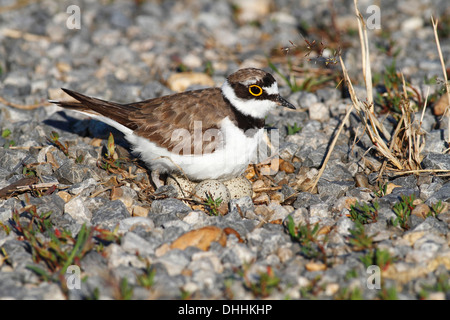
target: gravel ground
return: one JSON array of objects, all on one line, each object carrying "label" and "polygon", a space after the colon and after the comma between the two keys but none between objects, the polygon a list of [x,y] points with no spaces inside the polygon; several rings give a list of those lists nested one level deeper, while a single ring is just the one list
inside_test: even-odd
[{"label": "gravel ground", "polygon": [[[415,90],[410,102],[420,116],[428,87],[428,106],[421,121],[426,141],[422,154],[421,168],[444,170],[417,174],[397,174],[387,169],[377,181],[384,159],[376,152],[357,115],[353,113],[341,133],[317,187],[311,193],[307,188],[320,168],[331,142],[351,102],[341,82],[342,72],[335,55],[339,47],[359,97],[364,97],[364,84],[361,71],[359,39],[352,1],[259,1],[118,1],[26,1],[0,0],[0,130],[0,298],[7,299],[430,299],[450,299],[450,179],[450,156],[447,152],[448,119],[439,115],[438,106],[444,79],[429,16],[440,18],[440,39],[444,59],[450,62],[450,13],[446,0],[430,2],[426,0],[380,1],[380,28],[369,31],[372,67],[378,99],[375,111],[389,132],[394,132],[400,114],[394,110],[400,103],[387,99],[395,87],[386,88],[386,77],[394,70],[402,71],[409,86]],[[65,98],[59,89],[63,87],[108,100],[132,102],[184,90],[222,84],[226,76],[241,67],[256,67],[271,71],[278,80],[283,97],[299,107],[297,111],[277,110],[267,117],[266,124],[279,132],[279,169],[271,175],[262,175],[265,165],[250,166],[245,176],[253,186],[253,196],[234,199],[223,205],[198,203],[177,196],[173,187],[165,186],[155,191],[144,165],[132,154],[120,133],[104,124],[48,104],[46,100]],[[116,158],[106,156],[109,133],[113,132]],[[369,19],[366,9],[372,1],[359,1],[360,11]],[[292,74],[300,81],[295,85],[282,77]],[[74,22],[79,7],[81,20],[79,27]],[[397,218],[403,207],[405,219]]]}]

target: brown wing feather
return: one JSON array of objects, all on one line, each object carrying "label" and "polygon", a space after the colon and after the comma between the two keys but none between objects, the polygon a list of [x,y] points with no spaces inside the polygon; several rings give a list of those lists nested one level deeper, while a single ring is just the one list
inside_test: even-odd
[{"label": "brown wing feather", "polygon": [[[200,90],[189,91],[129,104],[120,104],[86,96],[77,92],[66,89],[61,89],[80,102],[68,102],[60,101],[55,103],[63,107],[80,111],[102,115],[108,117],[133,130],[137,135],[150,140],[158,145],[171,151],[175,149],[183,155],[185,151],[192,155],[200,150],[204,153],[212,153],[222,142],[218,125],[220,120],[227,116],[233,121],[235,116],[232,110],[228,108],[223,108],[224,101],[220,88],[209,88]],[[202,137],[194,137],[193,132],[196,121],[200,121]],[[176,129],[186,130],[190,133],[189,140],[183,139],[177,139],[177,133],[184,133]],[[203,141],[204,132],[211,129],[216,131],[209,131],[209,141]]]},{"label": "brown wing feather", "polygon": [[[146,138],[171,151],[175,150],[181,154],[185,152],[192,154],[197,152],[208,153],[212,152],[221,144],[218,122],[226,116],[230,116],[228,108],[223,108],[224,101],[219,87],[185,92],[159,98],[153,99],[130,105],[135,106],[139,106],[139,109],[131,113],[129,117],[132,121],[138,125],[135,133],[142,137]],[[189,140],[182,138],[178,135],[189,132]],[[195,126],[202,135],[195,137],[194,132]],[[212,141],[203,141],[203,137],[207,138],[213,136]],[[208,137],[204,133],[210,129]]]}]

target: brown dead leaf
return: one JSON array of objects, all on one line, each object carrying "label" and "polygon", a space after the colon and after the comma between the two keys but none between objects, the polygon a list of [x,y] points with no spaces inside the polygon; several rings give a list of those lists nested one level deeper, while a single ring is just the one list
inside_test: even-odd
[{"label": "brown dead leaf", "polygon": [[280,159],[279,162],[279,167],[280,171],[283,171],[289,174],[295,172],[295,168],[290,162]]},{"label": "brown dead leaf", "polygon": [[320,262],[315,262],[311,261],[313,262],[308,262],[305,266],[306,270],[309,271],[322,271],[327,269],[326,265]]},{"label": "brown dead leaf", "polygon": [[191,231],[184,234],[178,238],[172,243],[171,248],[183,250],[190,246],[193,246],[205,251],[208,250],[212,242],[217,242],[224,246],[226,245],[226,235],[224,231],[220,228],[213,226],[207,226],[202,228]]},{"label": "brown dead leaf", "polygon": [[224,230],[222,231],[224,231],[226,235],[234,234],[237,238],[239,242],[239,243],[243,243],[244,242],[240,236],[240,234],[235,230],[233,228],[227,227],[228,228],[224,228]]},{"label": "brown dead leaf", "polygon": [[433,110],[434,115],[437,116],[442,116],[445,112],[447,108],[449,105],[448,95],[447,94],[443,94],[440,98],[435,104]]}]

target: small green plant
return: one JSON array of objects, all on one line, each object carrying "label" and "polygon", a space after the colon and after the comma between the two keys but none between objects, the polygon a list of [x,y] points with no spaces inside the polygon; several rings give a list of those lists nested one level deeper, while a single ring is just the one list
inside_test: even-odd
[{"label": "small green plant", "polygon": [[387,288],[387,289],[382,287],[378,294],[378,298],[381,300],[398,300],[398,298],[397,289],[394,287]]},{"label": "small green plant", "polygon": [[120,282],[119,287],[119,299],[122,300],[131,300],[133,296],[133,287],[129,285],[127,278],[123,278]]},{"label": "small green plant", "polygon": [[293,135],[301,131],[302,129],[302,127],[301,126],[297,126],[297,123],[293,123],[295,124],[292,126],[289,124],[287,124],[287,135]]},{"label": "small green plant", "polygon": [[36,177],[37,175],[36,171],[32,169],[27,166],[24,166],[22,170],[22,174],[26,177]]},{"label": "small green plant", "polygon": [[[282,78],[289,87],[293,93],[301,90],[301,87],[297,85],[297,82],[296,82],[294,77],[293,76],[287,77],[270,61],[268,63],[270,68]],[[289,63],[290,67],[292,66]]]},{"label": "small green plant", "polygon": [[372,265],[377,265],[382,270],[386,270],[390,264],[394,261],[394,259],[387,250],[381,250],[377,248],[373,249],[364,255],[365,256],[360,257],[361,262],[365,265],[366,268]]},{"label": "small green plant", "polygon": [[[286,84],[291,90],[292,92],[305,91],[312,92],[316,90],[321,87],[325,83],[334,80],[334,76],[315,75],[310,77],[306,77],[299,85],[293,74],[292,69],[292,62],[288,61],[289,68],[291,71],[289,77],[285,76],[270,60],[268,63],[270,68],[282,78]],[[331,59],[328,63],[333,63]]]},{"label": "small green plant", "polygon": [[432,285],[423,285],[420,291],[419,295],[420,299],[426,299],[429,297],[429,293],[432,292],[442,292],[447,295],[450,291],[450,276],[447,274],[440,274],[437,279],[436,283]]},{"label": "small green plant", "polygon": [[307,224],[301,224],[296,227],[292,216],[288,216],[287,225],[288,232],[292,239],[298,242],[301,247],[301,251],[305,257],[310,258],[314,258],[321,259],[327,265],[327,255],[323,245],[329,240],[326,236],[324,240],[318,240],[319,234],[319,224],[317,223],[313,225]]},{"label": "small green plant", "polygon": [[145,289],[149,289],[153,286],[154,282],[154,278],[156,274],[156,270],[149,265],[148,265],[144,273],[144,274],[138,276],[137,279],[138,282],[140,286],[147,288]]},{"label": "small green plant", "polygon": [[53,144],[63,152],[65,156],[67,156],[69,155],[68,150],[68,146],[66,142],[64,145],[59,141],[59,134],[55,131],[51,131],[53,132],[49,135],[51,136],[46,139],[51,143]]},{"label": "small green plant", "polygon": [[345,287],[341,289],[340,290],[334,298],[337,300],[363,300],[361,289],[357,287],[352,289],[349,288],[349,287]]},{"label": "small green plant", "polygon": [[[374,73],[373,78],[373,84],[381,84],[386,91],[382,93],[376,91],[375,98],[375,103],[382,108],[381,112],[384,113],[393,112],[398,114],[402,114],[402,107],[405,103],[404,93],[403,92],[403,78],[401,73],[397,71],[396,60],[393,59],[392,63],[386,67],[384,72],[381,74]],[[409,82],[405,82],[405,86],[411,89],[407,91],[408,99],[413,98],[417,99],[417,105],[422,105],[422,99],[420,94]]]},{"label": "small green plant", "polygon": [[354,250],[359,251],[373,248],[373,239],[366,234],[364,226],[360,221],[356,221],[355,224],[355,229],[352,229],[348,231],[351,233],[351,237],[349,241],[352,246],[353,246]]},{"label": "small green plant", "polygon": [[1,228],[5,231],[7,235],[9,235],[11,231],[11,227],[10,229],[9,225],[5,224],[4,223],[0,221],[0,228]]},{"label": "small green plant", "polygon": [[348,271],[347,272],[345,276],[345,279],[348,280],[358,278],[358,271],[356,269],[352,269]]},{"label": "small green plant", "polygon": [[9,129],[6,129],[2,130],[2,132],[1,137],[6,138],[9,136],[10,136],[11,132],[11,130]]},{"label": "small green plant", "polygon": [[75,163],[80,164],[83,162],[84,158],[84,157],[83,155],[79,155],[79,156],[75,158]]},{"label": "small green plant", "polygon": [[181,300],[188,300],[192,299],[192,295],[194,295],[190,292],[181,288],[180,291],[180,296]]},{"label": "small green plant", "polygon": [[21,237],[29,245],[34,263],[44,262],[46,268],[36,265],[28,265],[27,268],[39,275],[43,280],[58,283],[61,287],[63,292],[67,293],[67,285],[65,279],[65,274],[69,266],[74,264],[79,265],[82,258],[90,251],[101,245],[102,242],[113,241],[117,242],[121,239],[113,232],[95,227],[88,227],[84,224],[81,228],[76,237],[73,237],[70,231],[57,229],[53,225],[50,218],[52,213],[51,211],[38,214],[36,206],[29,204],[21,214],[16,210],[13,211],[11,219],[11,230]]},{"label": "small green plant", "polygon": [[[271,266],[267,266],[266,271],[264,272],[259,272],[258,275],[257,280],[251,280],[248,275],[248,271],[250,267],[250,264],[245,264],[240,268],[236,270],[236,274],[242,277],[246,289],[252,292],[255,297],[260,298],[267,298],[272,293],[274,289],[277,289],[280,282],[280,278],[276,274]],[[229,288],[232,283],[232,279],[228,279],[227,284]],[[231,291],[230,290],[230,294],[233,295]]]},{"label": "small green plant", "polygon": [[396,218],[391,218],[391,222],[393,226],[399,226],[407,231],[410,227],[408,223],[409,223],[409,218],[413,209],[415,208],[414,202],[415,198],[414,194],[410,195],[412,196],[406,196],[402,195],[401,197],[401,201],[400,201],[395,204],[393,209],[395,214],[396,214]]},{"label": "small green plant", "polygon": [[378,183],[378,190],[374,192],[375,196],[379,198],[380,198],[386,195],[387,191],[387,183],[384,184]]},{"label": "small green plant", "polygon": [[115,143],[113,134],[110,132],[107,143],[107,154],[105,155],[107,158],[108,159],[113,160],[117,159],[117,156],[115,150]]},{"label": "small green plant", "polygon": [[305,286],[300,288],[300,293],[302,298],[311,300],[317,298],[318,295],[325,290],[325,284],[319,284],[320,280],[322,279],[322,275],[318,275],[310,281],[308,285]]},{"label": "small green plant", "polygon": [[205,73],[210,76],[213,76],[214,72],[214,68],[213,65],[211,61],[207,61],[205,65],[204,73]]},{"label": "small green plant", "polygon": [[217,216],[221,214],[220,211],[220,207],[223,201],[224,200],[220,197],[216,199],[215,200],[210,192],[207,192],[206,195],[206,200],[203,204],[207,209],[210,214],[213,215]]},{"label": "small green plant", "polygon": [[[3,148],[7,149],[12,146],[15,146],[16,144],[17,143],[13,140],[6,140],[4,144],[3,143]],[[11,134],[12,133],[10,129],[3,129],[2,132],[1,137],[7,139]]]},{"label": "small green plant", "polygon": [[357,202],[353,205],[350,206],[350,219],[353,221],[358,222],[362,224],[366,224],[376,222],[378,217],[378,215],[379,205],[377,201],[374,201],[369,207],[369,205],[365,203],[362,205]]},{"label": "small green plant", "polygon": [[435,217],[440,214],[443,210],[444,209],[444,205],[443,205],[441,200],[439,200],[439,201],[431,206],[431,210],[430,211],[427,215],[427,217]]},{"label": "small green plant", "polygon": [[260,297],[264,298],[270,296],[273,290],[277,288],[280,282],[280,278],[274,273],[272,267],[268,266],[266,272],[260,272],[258,281],[255,283],[250,283],[250,288],[255,297]]}]

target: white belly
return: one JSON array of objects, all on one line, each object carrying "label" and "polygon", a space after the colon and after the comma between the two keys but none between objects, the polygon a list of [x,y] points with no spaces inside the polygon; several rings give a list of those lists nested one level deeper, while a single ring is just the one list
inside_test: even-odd
[{"label": "white belly", "polygon": [[126,137],[133,146],[134,151],[140,153],[143,160],[149,165],[152,170],[157,170],[162,173],[174,171],[184,173],[189,179],[194,180],[216,179],[223,180],[235,177],[243,173],[249,164],[256,159],[256,151],[264,133],[264,129],[260,129],[252,135],[247,136],[242,130],[237,127],[227,118],[222,121],[220,132],[223,136],[224,143],[222,148],[212,153],[208,153],[196,155],[185,155],[175,154],[168,151],[145,139],[132,134],[127,134]]}]

